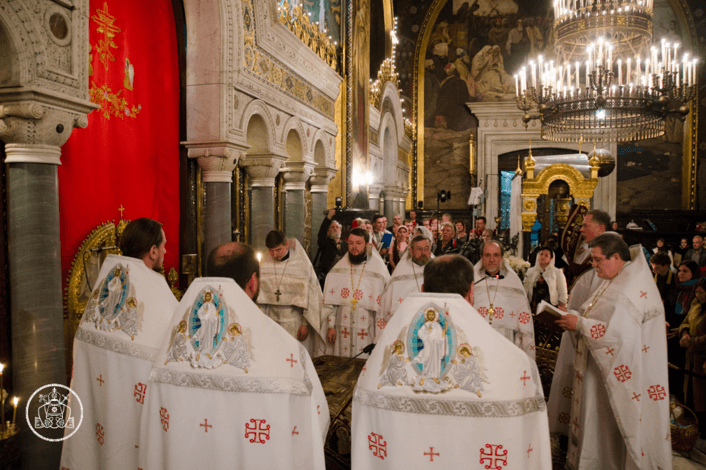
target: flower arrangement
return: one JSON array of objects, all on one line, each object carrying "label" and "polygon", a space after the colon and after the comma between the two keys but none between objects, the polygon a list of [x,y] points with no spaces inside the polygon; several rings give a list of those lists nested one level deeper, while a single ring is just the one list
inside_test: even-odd
[{"label": "flower arrangement", "polygon": [[531,266],[529,262],[517,257],[506,254],[505,258],[510,266],[520,278],[520,279],[524,280],[527,271]]}]

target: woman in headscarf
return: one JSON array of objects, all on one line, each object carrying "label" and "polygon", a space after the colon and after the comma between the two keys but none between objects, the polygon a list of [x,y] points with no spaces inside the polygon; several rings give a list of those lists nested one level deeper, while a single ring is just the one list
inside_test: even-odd
[{"label": "woman in headscarf", "polygon": [[[684,369],[691,372],[703,374],[704,356],[706,349],[706,279],[699,279],[694,286],[694,298],[691,303],[689,311],[679,328],[680,346],[686,350],[685,364]],[[699,430],[704,438],[703,432],[706,428],[706,380],[686,373],[684,381],[684,389],[685,403],[694,409],[699,422]]]},{"label": "woman in headscarf", "polygon": [[674,260],[674,258],[671,250],[667,246],[664,238],[659,238],[656,243],[656,247],[652,249],[653,253],[663,252],[667,254],[669,257],[672,264],[673,264]]},{"label": "woman in headscarf", "polygon": [[560,308],[565,308],[568,301],[568,295],[566,278],[561,270],[555,267],[554,251],[548,247],[544,247],[538,252],[535,265],[528,270],[524,282],[524,286],[527,293],[532,311],[536,312],[537,307],[542,300],[544,300]]},{"label": "woman in headscarf", "polygon": [[675,249],[674,256],[674,266],[677,267],[681,264],[682,260],[687,261],[683,259],[683,258],[687,251],[691,248],[689,244],[689,240],[686,238],[682,238],[680,241],[680,245]]}]

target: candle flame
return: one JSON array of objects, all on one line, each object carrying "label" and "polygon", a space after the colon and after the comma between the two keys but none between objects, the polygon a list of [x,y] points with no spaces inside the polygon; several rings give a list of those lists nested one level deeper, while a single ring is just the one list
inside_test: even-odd
[{"label": "candle flame", "polygon": [[17,397],[13,397],[13,403],[15,407],[17,407],[19,400],[19,398]]}]

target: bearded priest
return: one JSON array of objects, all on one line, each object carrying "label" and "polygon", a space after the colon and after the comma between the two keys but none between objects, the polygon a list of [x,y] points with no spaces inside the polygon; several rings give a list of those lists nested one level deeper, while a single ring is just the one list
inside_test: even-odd
[{"label": "bearded priest", "polygon": [[368,249],[370,234],[362,228],[353,228],[347,238],[348,252],[333,268],[327,275],[324,291],[324,306],[322,316],[327,327],[327,354],[346,357],[352,357],[362,352],[364,348],[375,341],[375,329],[377,324],[384,326],[384,319],[381,314],[381,299],[389,274],[386,266],[376,249]]},{"label": "bearded priest", "polygon": [[474,294],[474,268],[462,255],[443,255],[425,265],[423,292],[410,294],[387,325],[358,380],[353,396],[352,425],[352,469],[419,468],[426,465],[442,468],[460,468],[463,463],[472,468],[511,468],[515,470],[551,470],[551,454],[546,409],[539,374],[535,362],[491,328],[472,306]]},{"label": "bearded priest", "polygon": [[481,251],[481,259],[475,266],[475,297],[474,306],[480,315],[489,322],[492,327],[524,351],[530,358],[535,359],[535,346],[534,329],[530,306],[521,280],[504,259],[504,249],[502,244],[494,239],[483,244]]},{"label": "bearded priest", "polygon": [[[578,311],[571,310],[555,323],[571,334],[572,339],[566,351],[564,341],[556,367],[558,374],[554,380],[568,379],[569,386],[561,390],[553,386],[549,403],[562,402],[566,411],[560,411],[560,407],[552,406],[550,419],[569,423],[569,446],[567,454],[567,469],[598,468],[603,470],[672,468],[672,452],[670,440],[670,418],[664,307],[640,245],[628,247],[618,233],[607,232],[596,237],[589,245],[596,276],[602,281]],[[567,360],[574,366],[572,378],[560,376],[568,369]]]},{"label": "bearded priest", "polygon": [[267,234],[265,242],[268,249],[268,254],[260,265],[260,274],[261,290],[258,299],[258,304],[263,312],[281,326],[302,344],[313,358],[325,352],[325,331],[321,323],[322,291],[312,264],[298,240],[294,238],[287,239],[283,231],[273,230]]},{"label": "bearded priest", "polygon": [[431,253],[431,242],[425,235],[417,235],[411,240],[409,248],[398,264],[388,282],[382,298],[382,310],[384,317],[383,327],[388,323],[408,294],[421,292],[421,287],[423,283],[423,278],[424,266],[430,261],[433,256]]},{"label": "bearded priest", "polygon": [[199,278],[192,282],[173,315],[169,325],[170,336],[162,343],[152,371],[140,427],[139,465],[131,468],[189,470],[198,468],[219,469],[292,468],[325,469],[323,443],[330,423],[326,398],[310,357],[302,344],[264,315],[255,304],[259,290],[259,265],[252,247],[239,243],[228,243],[215,249],[208,257],[207,274],[215,277]]},{"label": "bearded priest", "polygon": [[[171,291],[164,277],[153,270],[162,267],[166,238],[160,223],[148,218],[139,218],[125,226],[120,242],[122,256],[108,255],[99,272],[98,281],[88,301],[75,336],[71,388],[81,398],[84,423],[72,437],[63,442],[61,468],[74,469],[114,469],[137,468],[139,425],[151,370],[160,345],[168,333],[167,325],[178,302]],[[78,405],[71,403],[72,409],[78,409]],[[67,434],[74,431],[67,428]]]}]

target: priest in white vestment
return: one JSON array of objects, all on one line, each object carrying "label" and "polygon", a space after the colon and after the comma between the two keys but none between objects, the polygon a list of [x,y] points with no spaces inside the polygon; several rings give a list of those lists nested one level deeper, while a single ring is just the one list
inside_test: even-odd
[{"label": "priest in white vestment", "polygon": [[[261,312],[255,303],[259,289],[259,266],[251,247],[239,243],[229,243],[218,248],[209,256],[207,272],[217,277],[198,278],[192,283],[174,312],[169,327],[171,334],[161,346],[150,377],[149,389],[140,428],[139,467],[148,470],[161,470],[289,468],[325,469],[323,445],[329,423],[329,413],[323,390],[309,355],[301,343]],[[200,353],[204,345],[196,337],[201,328],[196,313],[205,302],[212,302],[218,318],[217,329],[211,343],[212,355],[208,357]]]},{"label": "priest in white vestment", "polygon": [[[369,241],[369,233],[361,228],[353,228],[348,237],[348,252],[331,270],[327,275],[324,291],[324,304],[322,316],[327,327],[327,354],[346,357],[352,357],[362,352],[364,348],[375,341],[376,330],[385,329],[385,322],[381,308],[381,300],[385,285],[389,277],[388,269],[375,249],[365,249]],[[366,353],[361,357],[367,357]]]},{"label": "priest in white vestment", "polygon": [[287,239],[282,231],[271,231],[266,238],[268,253],[261,262],[260,273],[261,290],[258,299],[258,304],[263,312],[285,329],[288,333],[301,342],[312,358],[321,355],[325,352],[325,331],[321,320],[322,298],[321,288],[312,264],[300,243],[294,238]]},{"label": "priest in white vestment", "polygon": [[411,293],[387,325],[358,380],[353,398],[352,425],[352,469],[395,469],[418,468],[434,465],[439,468],[510,468],[516,470],[551,470],[551,455],[546,410],[538,369],[534,361],[488,325],[473,307],[473,265],[461,255],[444,255],[426,264],[424,289],[442,293]]},{"label": "priest in white vestment", "polygon": [[[121,470],[127,468],[137,468],[139,423],[148,389],[149,376],[160,345],[168,333],[167,326],[177,302],[164,277],[152,269],[162,267],[166,240],[160,224],[152,219],[138,219],[125,226],[120,247],[125,256],[107,255],[99,273],[98,280],[88,301],[75,336],[71,388],[81,400],[83,412],[82,424],[73,436],[63,442],[61,468],[72,470],[89,469]],[[76,416],[80,407],[75,403],[68,403]],[[67,435],[74,429],[67,429]]]},{"label": "priest in white vestment", "polygon": [[534,360],[536,353],[535,349],[534,326],[530,306],[522,282],[503,257],[503,248],[500,242],[492,240],[483,244],[481,260],[475,265],[474,272],[475,286],[474,307],[484,319],[489,322],[492,327],[524,351]]},{"label": "priest in white vestment", "polygon": [[382,311],[386,324],[391,318],[404,300],[408,294],[421,292],[421,286],[423,283],[423,273],[424,267],[433,256],[431,253],[431,240],[423,235],[417,235],[411,240],[409,248],[404,254],[388,281],[382,297]]},{"label": "priest in white vestment", "polygon": [[573,364],[572,384],[561,389],[553,387],[550,402],[564,401],[569,413],[553,406],[551,419],[567,424],[569,429],[569,449],[567,455],[567,469],[672,469],[672,456],[670,438],[669,399],[664,308],[640,245],[629,248],[619,235],[609,232],[595,238],[590,245],[595,273],[602,281],[589,299],[576,311],[571,311],[556,323],[570,332],[575,346],[560,355],[557,370],[566,371],[563,362],[569,359]]}]

